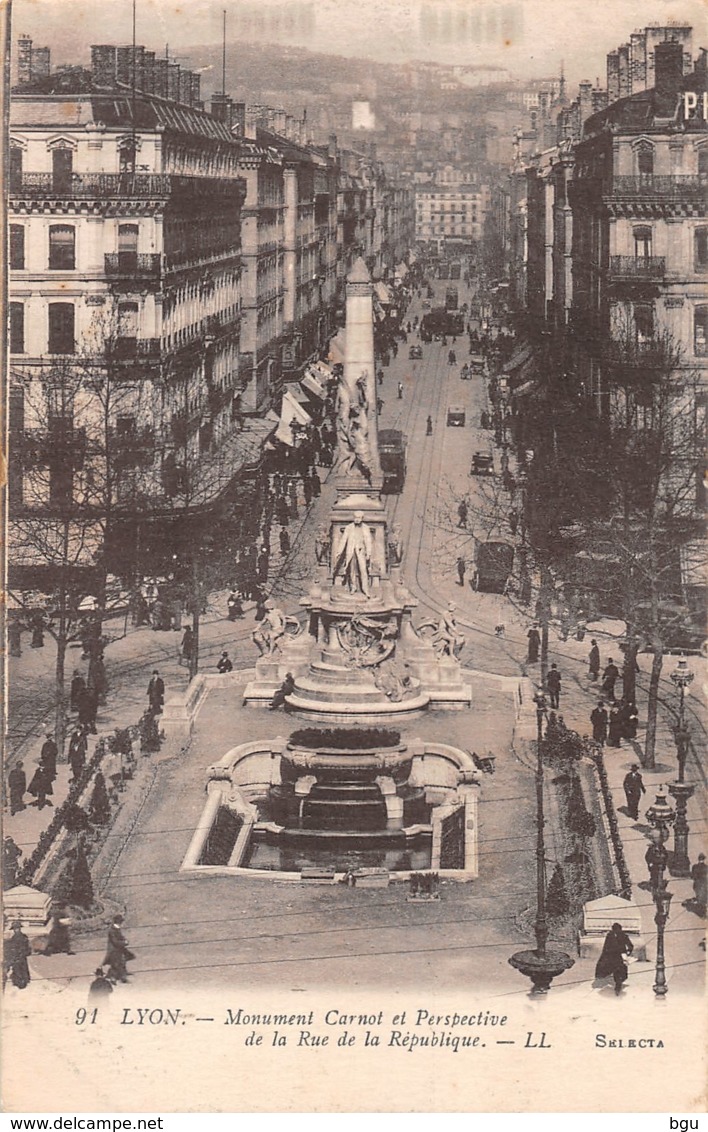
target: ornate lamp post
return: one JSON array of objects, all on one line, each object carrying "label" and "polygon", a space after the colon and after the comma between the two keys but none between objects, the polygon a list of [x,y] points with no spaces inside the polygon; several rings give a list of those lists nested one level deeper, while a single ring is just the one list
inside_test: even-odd
[{"label": "ornate lamp post", "polygon": [[685,768],[689,747],[690,731],[684,719],[685,693],[694,678],[694,674],[690,671],[686,660],[681,658],[670,676],[679,693],[679,722],[674,731],[677,752],[678,780],[669,786],[669,790],[676,803],[676,816],[674,830],[674,848],[670,870],[673,876],[685,877],[689,876],[691,867],[688,852],[688,842],[689,826],[686,818],[688,801],[694,792],[694,786],[685,782]]},{"label": "ornate lamp post", "polygon": [[662,845],[668,840],[669,830],[676,819],[676,814],[667,800],[663,786],[658,786],[655,802],[646,810],[646,817],[652,827],[659,832]]},{"label": "ornate lamp post", "polygon": [[545,697],[540,693],[534,697],[536,705],[537,729],[536,797],[537,809],[537,837],[536,854],[537,876],[537,911],[535,923],[536,948],[517,952],[509,958],[509,963],[532,981],[532,993],[543,994],[548,992],[553,978],[574,965],[574,961],[566,952],[547,951],[548,928],[546,914],[546,885],[544,819],[544,800],[543,796],[544,782],[542,744],[543,735],[542,728],[547,709]]},{"label": "ornate lamp post", "polygon": [[655,920],[657,927],[657,943],[655,981],[653,988],[655,994],[660,997],[666,996],[668,989],[665,972],[664,932],[669,916],[671,902],[673,894],[664,887],[660,887],[655,891],[654,896],[656,909]]}]

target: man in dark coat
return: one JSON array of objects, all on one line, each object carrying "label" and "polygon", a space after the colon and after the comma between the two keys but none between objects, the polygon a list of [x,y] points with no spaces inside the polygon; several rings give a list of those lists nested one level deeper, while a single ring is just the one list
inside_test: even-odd
[{"label": "man in dark coat", "polygon": [[31,946],[28,938],[22,931],[21,921],[16,920],[11,924],[13,934],[9,941],[5,944],[4,955],[5,968],[14,986],[20,989],[26,988],[31,980],[28,964],[28,958],[31,953]]},{"label": "man in dark coat", "polygon": [[8,783],[10,799],[10,813],[12,815],[25,809],[24,796],[27,789],[27,783],[22,760],[18,762],[10,771],[8,777]]},{"label": "man in dark coat", "polygon": [[93,734],[97,734],[96,719],[98,707],[98,695],[95,689],[91,689],[85,688],[79,697],[78,710],[78,722],[86,732]]},{"label": "man in dark coat", "polygon": [[561,690],[561,675],[557,668],[557,664],[553,663],[549,672],[548,672],[546,681],[549,694],[550,704],[551,709],[559,709],[559,698]]},{"label": "man in dark coat", "polygon": [[642,777],[639,771],[639,764],[634,763],[631,767],[630,770],[623,780],[623,786],[625,794],[628,813],[632,819],[637,820],[638,816],[638,810],[642,794],[646,793]]},{"label": "man in dark coat", "polygon": [[316,471],[313,471],[311,478],[311,483],[312,495],[315,500],[321,496],[321,481],[319,476]]},{"label": "man in dark coat", "polygon": [[537,662],[539,658],[539,651],[541,640],[537,625],[534,623],[527,633],[528,644],[527,663],[533,663]]},{"label": "man in dark coat", "polygon": [[164,682],[160,676],[158,670],[153,670],[147,691],[149,705],[149,709],[154,715],[161,714],[163,709],[165,688]]},{"label": "man in dark coat", "polygon": [[608,663],[603,673],[603,681],[601,689],[604,696],[611,702],[615,702],[615,685],[616,681],[619,677],[619,669],[614,663],[613,659],[609,658]]},{"label": "man in dark coat", "polygon": [[600,662],[600,653],[599,648],[595,639],[591,640],[591,647],[589,655],[589,677],[591,681],[595,681],[599,678]]},{"label": "man in dark coat", "polygon": [[45,741],[41,749],[40,756],[40,762],[44,765],[51,780],[54,781],[57,776],[57,771],[56,766],[58,754],[58,748],[54,739],[51,733],[47,733]]},{"label": "man in dark coat", "polygon": [[233,666],[227,651],[223,651],[217,665],[217,671],[221,674],[229,673],[233,670]]},{"label": "man in dark coat", "polygon": [[645,854],[645,861],[648,868],[651,887],[654,892],[664,886],[664,871],[668,863],[668,852],[658,836],[656,840],[651,842]]},{"label": "man in dark coat", "polygon": [[7,890],[16,886],[19,860],[22,856],[22,851],[11,836],[4,837],[3,850],[3,888]]},{"label": "man in dark coat", "polygon": [[87,737],[85,729],[81,725],[77,725],[71,735],[69,743],[68,756],[68,761],[72,771],[72,776],[74,781],[78,780],[83,772],[86,763],[87,745]]},{"label": "man in dark coat", "polygon": [[598,961],[595,972],[595,978],[605,978],[612,977],[615,985],[615,993],[619,995],[628,976],[628,970],[624,959],[624,955],[631,955],[634,949],[633,944],[618,922],[613,924],[605,939],[602,952]]},{"label": "man in dark coat", "polygon": [[75,669],[72,680],[70,690],[70,707],[73,712],[78,712],[79,706],[80,698],[86,687],[86,683],[84,677]]},{"label": "man in dark coat", "polygon": [[269,710],[276,710],[283,705],[287,708],[286,697],[294,692],[295,682],[292,673],[288,672],[281,686],[275,693],[269,706]]},{"label": "man in dark coat", "polygon": [[103,968],[100,967],[95,970],[95,977],[90,986],[88,994],[89,1003],[96,1005],[105,1004],[109,996],[113,991],[113,985],[109,979],[104,975]]},{"label": "man in dark coat", "polygon": [[603,745],[607,739],[608,725],[608,715],[603,701],[598,701],[597,705],[592,712],[590,716],[590,720],[593,730],[593,740]]},{"label": "man in dark coat", "polygon": [[616,705],[611,708],[609,719],[608,736],[608,746],[617,748],[621,747],[621,742],[623,727],[621,709]]},{"label": "man in dark coat", "polygon": [[127,962],[135,957],[129,949],[122,930],[123,920],[122,915],[116,915],[109,928],[106,953],[103,963],[108,967],[107,976],[114,983],[118,981],[125,984],[128,980]]},{"label": "man in dark coat", "polygon": [[37,808],[40,810],[46,805],[53,806],[53,803],[49,800],[47,796],[53,793],[52,784],[53,780],[49,773],[45,764],[40,761],[38,766],[28,787],[28,792],[35,796]]},{"label": "man in dark coat", "polygon": [[464,587],[465,582],[466,562],[465,558],[463,556],[459,556],[457,560],[457,571],[460,586]]},{"label": "man in dark coat", "polygon": [[706,906],[708,902],[708,868],[705,855],[701,853],[691,870],[691,879],[693,883],[695,905],[698,912],[702,917],[706,917]]}]

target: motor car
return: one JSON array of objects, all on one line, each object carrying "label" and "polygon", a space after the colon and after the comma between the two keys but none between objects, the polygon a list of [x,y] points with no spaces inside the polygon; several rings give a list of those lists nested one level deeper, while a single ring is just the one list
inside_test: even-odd
[{"label": "motor car", "polygon": [[415,344],[410,346],[409,351],[409,359],[421,359],[423,356],[422,346]]},{"label": "motor car", "polygon": [[514,547],[500,542],[478,543],[475,554],[475,567],[471,583],[474,590],[491,593],[505,593],[512,570],[514,557]]},{"label": "motor car", "polygon": [[494,468],[493,457],[490,453],[484,452],[476,452],[473,454],[470,472],[471,475],[494,475]]},{"label": "motor car", "polygon": [[483,375],[485,371],[485,356],[480,354],[479,355],[475,354],[470,356],[469,365],[470,370],[473,375]]},{"label": "motor car", "polygon": [[378,434],[381,465],[384,478],[382,489],[383,494],[399,494],[403,490],[406,474],[406,461],[407,437],[398,429],[381,429]]},{"label": "motor car", "polygon": [[465,427],[466,421],[466,410],[462,407],[454,406],[447,409],[447,427]]}]

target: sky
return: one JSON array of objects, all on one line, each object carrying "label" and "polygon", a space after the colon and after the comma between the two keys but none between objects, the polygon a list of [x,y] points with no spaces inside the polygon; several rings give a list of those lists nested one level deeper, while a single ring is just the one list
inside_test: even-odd
[{"label": "sky", "polygon": [[[221,42],[222,10],[227,8],[227,40],[232,64],[239,40],[258,38],[324,52],[400,63],[410,59],[457,64],[502,66],[520,79],[557,75],[562,62],[571,85],[585,78],[604,80],[606,53],[627,40],[631,32],[650,23],[685,22],[694,26],[694,47],[708,46],[708,22],[704,0],[137,0],[137,42],[161,53],[168,43],[172,56],[189,66],[191,47]],[[13,0],[12,39],[26,32],[39,45],[51,46],[53,63],[88,61],[89,44],[130,42],[133,0]]]}]

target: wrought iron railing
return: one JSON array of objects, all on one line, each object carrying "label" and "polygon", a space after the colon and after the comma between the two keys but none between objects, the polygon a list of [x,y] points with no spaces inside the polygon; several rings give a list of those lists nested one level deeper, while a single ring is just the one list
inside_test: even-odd
[{"label": "wrought iron railing", "polygon": [[643,256],[610,256],[609,274],[615,278],[645,280],[658,280],[663,279],[666,269],[665,257]]},{"label": "wrought iron railing", "polygon": [[104,266],[105,274],[110,277],[127,275],[139,278],[159,278],[162,258],[159,254],[145,253],[139,253],[127,251],[113,253],[107,253],[104,257]]}]

